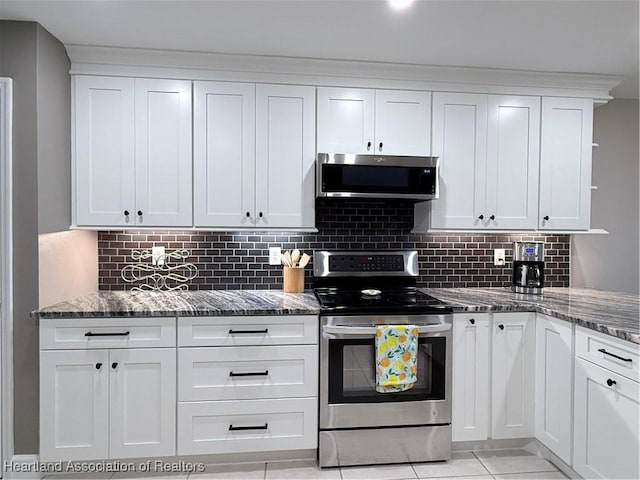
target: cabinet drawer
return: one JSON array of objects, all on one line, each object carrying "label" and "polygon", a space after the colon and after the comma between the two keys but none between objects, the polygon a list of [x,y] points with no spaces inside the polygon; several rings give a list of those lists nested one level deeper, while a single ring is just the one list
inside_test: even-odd
[{"label": "cabinet drawer", "polygon": [[318,346],[261,346],[229,348],[220,347],[198,348],[180,348],[178,356],[179,360],[179,401],[249,399],[317,396],[318,382]]},{"label": "cabinet drawer", "polygon": [[40,320],[40,350],[55,349],[124,348],[157,347],[175,347],[176,336],[175,325],[175,318],[125,318],[84,318]]},{"label": "cabinet drawer", "polygon": [[638,382],[640,381],[640,347],[636,344],[617,339],[611,336],[580,327],[576,327],[576,341],[575,350],[577,356]]},{"label": "cabinet drawer", "polygon": [[179,346],[225,346],[248,345],[272,345],[317,344],[318,338],[318,317],[314,315],[306,315],[304,316],[232,316],[210,317],[196,317],[180,318],[178,322],[178,340]]},{"label": "cabinet drawer", "polygon": [[306,449],[317,448],[317,398],[294,398],[290,399],[202,402],[178,404],[178,455],[230,453]]}]

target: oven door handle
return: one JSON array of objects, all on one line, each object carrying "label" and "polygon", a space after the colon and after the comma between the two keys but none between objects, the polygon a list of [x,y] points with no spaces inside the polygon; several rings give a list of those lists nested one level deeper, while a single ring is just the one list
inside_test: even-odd
[{"label": "oven door handle", "polygon": [[[344,326],[328,325],[322,327],[324,333],[344,336],[359,335],[376,335],[376,327],[366,327]],[[418,334],[424,334],[449,331],[452,327],[451,324],[443,323],[442,324],[425,326],[418,326]]]}]

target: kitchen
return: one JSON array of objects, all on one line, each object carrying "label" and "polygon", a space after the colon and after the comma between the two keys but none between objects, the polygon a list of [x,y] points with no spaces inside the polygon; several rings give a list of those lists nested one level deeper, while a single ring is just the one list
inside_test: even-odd
[{"label": "kitchen", "polygon": [[[282,286],[282,266],[269,264],[269,247],[279,247],[284,251],[297,248],[305,252],[349,250],[365,251],[414,250],[418,252],[419,274],[416,278],[416,287],[431,289],[505,287],[511,284],[512,246],[515,241],[543,241],[545,245],[545,295],[524,309],[539,315],[548,314],[554,309],[544,304],[554,298],[554,288],[583,287],[637,294],[638,218],[637,183],[637,99],[637,85],[637,79],[610,75],[624,73],[594,66],[589,69],[569,68],[567,55],[560,55],[561,66],[546,66],[547,71],[582,71],[592,75],[544,73],[545,68],[513,64],[507,66],[488,62],[479,65],[468,59],[459,66],[475,68],[434,67],[405,65],[413,62],[428,65],[453,65],[455,57],[416,61],[399,47],[384,47],[383,40],[367,39],[372,44],[367,47],[356,41],[352,41],[354,50],[344,53],[346,60],[370,60],[354,64],[349,62],[293,59],[289,57],[343,58],[334,53],[328,56],[322,54],[322,48],[329,48],[326,41],[307,52],[259,50],[248,26],[244,36],[238,34],[236,41],[247,41],[210,50],[244,55],[201,54],[173,54],[158,50],[198,51],[197,36],[187,37],[181,49],[166,45],[159,49],[151,41],[127,44],[111,43],[87,35],[84,41],[75,37],[65,38],[54,30],[55,23],[49,23],[36,15],[52,14],[52,10],[40,5],[27,12],[16,10],[9,19],[7,12],[29,2],[3,2],[1,14],[3,19],[40,21],[42,26],[31,23],[19,25],[3,23],[2,76],[15,76],[4,72],[20,72],[29,84],[29,90],[14,88],[14,187],[13,191],[14,225],[14,271],[21,274],[14,277],[14,340],[13,344],[14,380],[14,452],[19,455],[35,454],[39,448],[38,431],[41,427],[38,416],[32,413],[38,410],[39,384],[39,366],[38,350],[43,349],[40,328],[44,323],[30,318],[29,313],[33,310],[97,291],[122,291],[126,286],[120,272],[125,265],[135,262],[132,256],[134,250],[164,246],[167,252],[185,248],[192,255],[186,260],[197,267],[198,274],[189,284],[194,293],[212,290],[280,290]],[[482,182],[463,165],[455,174],[461,180],[456,186],[448,182],[446,155],[441,155],[441,186],[458,189],[457,196],[463,202],[455,203],[447,191],[442,191],[440,197],[425,204],[430,214],[434,208],[438,215],[428,218],[427,212],[402,199],[372,200],[316,198],[313,176],[297,172],[301,177],[294,181],[259,185],[258,179],[265,178],[265,156],[273,154],[285,157],[290,154],[280,141],[274,153],[267,148],[269,138],[261,135],[260,123],[267,126],[270,118],[260,114],[260,103],[273,98],[295,98],[304,105],[302,114],[311,115],[302,125],[314,124],[312,129],[296,133],[296,147],[305,151],[305,173],[313,172],[316,153],[321,153],[322,131],[321,94],[333,95],[331,88],[346,87],[352,90],[374,92],[373,103],[378,107],[376,94],[386,91],[405,91],[429,92],[428,126],[402,125],[406,131],[412,131],[411,127],[429,132],[430,153],[436,154],[438,138],[446,138],[435,134],[437,128],[445,128],[436,115],[437,111],[454,114],[463,110],[459,101],[445,96],[451,91],[467,95],[465,102],[477,111],[490,112],[489,104],[501,95],[543,97],[541,113],[538,102],[537,115],[544,117],[544,100],[554,97],[590,97],[595,103],[592,142],[601,144],[593,149],[591,181],[577,185],[582,195],[585,185],[589,190],[590,218],[582,203],[582,223],[586,212],[587,225],[558,227],[546,230],[538,222],[538,202],[549,198],[537,183],[543,172],[529,171],[528,181],[535,182],[534,189],[525,184],[526,192],[535,194],[534,200],[525,202],[525,214],[518,219],[534,226],[502,228],[490,225],[490,216],[495,214],[501,222],[504,210],[495,212],[480,211],[492,203],[487,197],[481,197],[478,187]],[[186,204],[189,209],[188,222],[152,216],[153,206],[140,206],[138,197],[132,203],[138,204],[110,210],[119,216],[88,220],[90,202],[82,201],[82,188],[91,185],[97,197],[106,202],[116,197],[113,192],[122,187],[122,198],[139,193],[139,187],[124,184],[146,172],[141,165],[135,164],[135,175],[115,172],[115,168],[99,170],[96,177],[86,177],[84,182],[76,181],[77,175],[86,175],[81,165],[71,164],[70,158],[79,154],[71,151],[72,135],[77,149],[87,137],[82,131],[88,123],[71,118],[72,111],[76,115],[91,112],[83,109],[83,94],[104,86],[90,83],[92,79],[99,81],[107,76],[111,82],[110,89],[121,88],[128,105],[144,109],[143,97],[136,93],[164,87],[159,83],[150,86],[151,79],[176,79],[193,83],[193,90],[187,90],[193,110],[193,118],[187,114],[188,134],[177,139],[176,155],[188,158],[188,162],[180,167],[168,178],[183,181],[195,193],[188,193]],[[224,120],[216,125],[228,139],[238,132],[255,131],[254,138],[243,137],[242,154],[253,158],[238,156],[241,165],[250,165],[248,169],[224,164],[223,175],[208,175],[203,158],[216,158],[217,151],[206,151],[208,142],[216,142],[197,126],[206,121],[215,123],[216,117],[201,107],[208,103],[213,108],[227,108]],[[301,7],[268,5],[264,2],[246,3],[237,10],[222,2],[212,2],[210,7],[219,17],[219,36],[223,35],[224,17],[229,25],[250,6],[265,15],[269,14],[275,31],[284,32],[288,16],[298,14],[303,18],[331,14],[316,5],[313,15]],[[627,51],[637,43],[637,5],[633,2],[617,2],[615,8],[596,4],[590,6],[580,5],[582,14],[587,15],[599,29],[612,16],[618,22],[623,18],[630,18],[631,33],[625,30]],[[363,21],[376,14],[384,18],[389,15],[391,25],[402,24],[413,11],[393,12],[380,2],[371,2],[371,10],[348,2],[342,6],[345,18],[332,14],[338,32],[346,21],[364,15]],[[476,9],[465,2],[460,2],[450,14],[469,22],[469,12],[475,12],[481,18],[494,16],[508,25],[499,5],[488,3]],[[126,22],[122,25],[116,20],[127,16],[102,4],[101,13],[114,21],[135,40],[139,30]],[[158,198],[158,191],[169,192],[185,190],[161,175],[157,180],[146,182],[152,187],[157,184],[159,190],[149,192],[147,199]],[[497,314],[486,313],[497,306],[509,310],[509,301],[499,298],[479,312],[489,316],[474,320],[492,328]],[[277,190],[304,197],[304,203],[298,212],[291,212],[286,201],[277,204]],[[593,58],[605,58],[613,50],[599,35],[589,44],[598,54]],[[72,24],[73,28],[68,34],[90,35],[90,14],[87,18]],[[484,151],[487,158],[497,156],[490,153],[491,145],[463,144],[470,152]],[[144,142],[122,135],[137,158]],[[449,206],[457,209],[456,221],[471,221],[470,226],[448,225],[453,216],[446,213]],[[557,14],[558,22],[572,13],[571,8],[566,5],[546,12]],[[244,107],[254,102],[254,110],[240,110],[232,104],[230,98],[244,98]],[[144,119],[132,116],[129,131],[144,129]],[[494,265],[495,250],[506,250],[505,264]],[[254,122],[238,130],[233,122],[239,115]],[[293,92],[288,88],[286,94],[275,88],[290,83],[307,88]],[[304,286],[311,291],[313,280],[312,269],[308,267]],[[439,7],[436,1],[412,6],[424,15],[426,6]],[[542,143],[531,141],[526,147],[544,146],[545,127],[542,123]],[[24,50],[19,55],[4,53],[19,44]],[[101,151],[112,154],[112,141],[101,144]],[[378,56],[357,49],[374,47],[380,51]],[[487,179],[486,192],[499,191],[509,193],[509,188],[489,188]],[[149,9],[148,25],[153,25],[154,15],[161,15]],[[531,157],[542,158],[544,151],[528,151]],[[474,189],[479,197],[472,200],[465,190]],[[225,46],[224,38],[216,37],[212,44]],[[473,223],[479,215],[487,216],[481,225]],[[574,299],[566,312],[568,317],[576,307]],[[572,195],[565,199],[568,206],[580,195]],[[99,45],[131,47],[126,49],[103,48]],[[486,124],[490,116],[486,113],[486,119],[483,132],[493,128]],[[573,169],[564,178],[569,186]],[[162,108],[162,100],[148,107]],[[460,124],[466,128],[468,116],[462,118]],[[393,145],[385,141],[384,150],[393,149]],[[77,13],[87,7],[76,3]],[[380,142],[373,138],[372,142],[377,150]],[[530,5],[532,15],[541,13]],[[246,56],[257,53],[268,57],[254,57]],[[279,113],[290,111],[285,104]],[[471,304],[476,305],[481,299],[473,298]],[[179,117],[171,117],[171,121],[182,122]],[[502,208],[510,203],[502,201],[498,204]],[[155,49],[136,51],[133,47]],[[69,70],[75,83],[72,90]],[[392,45],[394,39],[384,38],[386,42]],[[539,70],[537,74],[519,70]],[[169,8],[165,15],[178,12]],[[518,438],[533,438],[532,433]],[[70,225],[84,228],[69,230]],[[611,32],[606,38],[618,38]],[[306,33],[295,30],[290,35]],[[168,227],[173,220],[178,227]],[[266,463],[275,457],[265,456]],[[576,356],[578,347],[576,334],[575,342]],[[434,220],[441,220],[440,225],[434,225]],[[485,433],[483,438],[496,438]],[[63,43],[56,39],[47,30],[56,35]],[[150,169],[150,176],[159,173]],[[528,110],[535,116],[536,108]],[[375,112],[367,118],[376,119]],[[494,69],[509,68],[507,72]],[[112,179],[119,174],[118,183]],[[240,155],[237,149],[230,154]],[[487,169],[486,178],[492,177]],[[215,98],[223,99],[216,104]]]}]

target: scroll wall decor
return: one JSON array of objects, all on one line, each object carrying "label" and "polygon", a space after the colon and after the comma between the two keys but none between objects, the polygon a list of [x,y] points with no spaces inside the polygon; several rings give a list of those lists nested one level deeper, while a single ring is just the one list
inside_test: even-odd
[{"label": "scroll wall decor", "polygon": [[131,289],[131,293],[150,291],[165,291],[188,290],[187,282],[197,277],[197,267],[192,263],[176,263],[185,260],[191,255],[187,249],[178,249],[171,252],[158,255],[149,250],[133,250],[130,257],[138,263],[129,264],[121,269],[121,278],[128,284],[137,283]]}]

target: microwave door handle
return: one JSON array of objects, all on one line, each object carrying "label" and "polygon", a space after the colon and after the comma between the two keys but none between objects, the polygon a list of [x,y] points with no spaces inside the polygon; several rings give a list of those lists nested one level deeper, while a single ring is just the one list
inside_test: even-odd
[{"label": "microwave door handle", "polygon": [[[322,329],[324,333],[338,335],[345,337],[350,336],[375,335],[376,331],[376,327],[362,327],[340,326],[332,326],[324,326]],[[441,323],[442,324],[423,326],[418,326],[418,334],[424,334],[440,332],[444,332],[451,329],[451,324]]]}]

